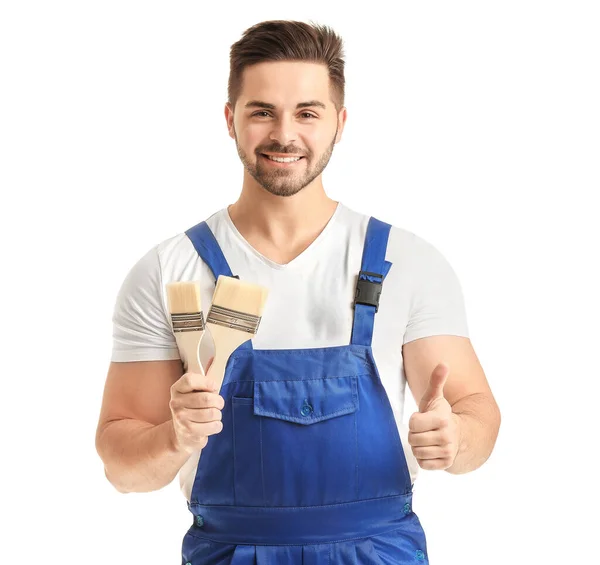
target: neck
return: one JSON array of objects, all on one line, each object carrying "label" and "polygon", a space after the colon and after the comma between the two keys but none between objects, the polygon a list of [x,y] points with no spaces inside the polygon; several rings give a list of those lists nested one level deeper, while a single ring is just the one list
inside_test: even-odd
[{"label": "neck", "polygon": [[259,186],[245,185],[238,200],[227,208],[232,221],[243,237],[252,245],[277,262],[286,262],[300,253],[323,231],[336,209],[338,203],[327,196],[321,184],[312,183],[291,197],[275,196]]}]

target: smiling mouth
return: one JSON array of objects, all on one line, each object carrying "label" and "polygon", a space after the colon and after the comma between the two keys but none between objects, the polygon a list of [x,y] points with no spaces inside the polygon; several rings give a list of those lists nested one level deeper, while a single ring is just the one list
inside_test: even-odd
[{"label": "smiling mouth", "polygon": [[302,158],[305,156],[299,155],[289,155],[285,156],[275,155],[276,156],[262,153],[262,155],[266,156],[267,157],[286,158]]},{"label": "smiling mouth", "polygon": [[261,153],[261,156],[270,163],[275,165],[290,166],[295,164],[299,162],[306,157],[302,156],[291,161],[279,161],[271,158],[267,155]]}]

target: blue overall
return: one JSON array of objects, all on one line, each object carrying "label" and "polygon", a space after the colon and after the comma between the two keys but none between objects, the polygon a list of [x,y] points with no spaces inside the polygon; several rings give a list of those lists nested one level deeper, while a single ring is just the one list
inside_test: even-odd
[{"label": "blue overall", "polygon": [[[371,346],[376,305],[355,303],[351,344],[325,348],[254,350],[250,340],[235,350],[228,361],[220,394],[225,398],[221,433],[211,436],[200,458],[188,507],[195,518],[182,543],[182,565],[395,565],[428,563],[425,534],[412,507],[412,484],[392,409],[378,373]],[[391,265],[385,258],[390,226],[370,217],[365,243],[359,280],[381,284]],[[221,250],[205,221],[185,232],[215,276],[233,276]]]}]

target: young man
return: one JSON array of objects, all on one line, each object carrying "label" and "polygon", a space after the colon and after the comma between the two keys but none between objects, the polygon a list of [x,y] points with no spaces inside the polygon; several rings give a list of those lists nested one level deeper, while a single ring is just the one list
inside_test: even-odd
[{"label": "young man", "polygon": [[[413,234],[358,213],[327,197],[321,177],[346,124],[342,42],[329,28],[297,22],[273,21],[252,26],[231,49],[231,70],[225,116],[245,171],[239,200],[194,227],[153,247],[132,269],[120,290],[114,314],[114,348],[95,442],[110,482],[121,492],[144,492],[163,488],[179,473],[181,486],[195,520],[182,541],[183,564],[411,563],[428,562],[425,535],[412,506],[412,490],[418,467],[458,474],[476,469],[488,459],[497,436],[501,416],[468,336],[461,287],[450,265],[432,245]],[[270,289],[258,335],[231,356],[221,388],[182,367],[167,310],[165,284],[173,280],[200,280],[204,310],[208,310],[218,275],[234,275]],[[401,434],[406,381],[420,409],[410,417],[408,434]]]}]

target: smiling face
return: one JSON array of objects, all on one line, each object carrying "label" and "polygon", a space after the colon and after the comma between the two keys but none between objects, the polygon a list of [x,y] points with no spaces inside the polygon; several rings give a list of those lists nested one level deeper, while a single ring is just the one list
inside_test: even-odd
[{"label": "smiling face", "polygon": [[[244,70],[242,90],[237,100],[234,113],[228,103],[225,110],[230,136],[235,140],[238,153],[245,169],[258,184],[273,195],[282,196],[292,196],[319,178],[329,161],[335,144],[340,140],[346,118],[346,109],[342,108],[338,115],[331,99],[329,78],[326,65],[293,61],[273,62],[269,61],[252,65]],[[279,163],[267,158],[265,154],[280,157],[300,156],[299,160],[289,163]]]}]

